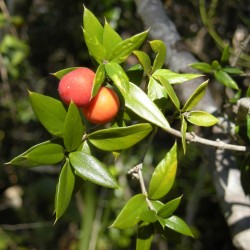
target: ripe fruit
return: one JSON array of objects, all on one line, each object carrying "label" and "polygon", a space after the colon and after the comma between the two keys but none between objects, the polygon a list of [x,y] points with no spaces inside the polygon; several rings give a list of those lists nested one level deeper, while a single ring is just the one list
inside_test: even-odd
[{"label": "ripe fruit", "polygon": [[110,121],[115,117],[119,110],[120,104],[119,99],[116,93],[112,89],[105,87],[100,87],[99,91],[95,97],[90,101],[89,105],[82,108],[83,113],[85,116],[87,120],[95,124],[102,124],[106,123]]},{"label": "ripe fruit", "polygon": [[91,70],[87,68],[83,67],[74,70],[70,72],[63,76],[59,83],[58,89],[60,98],[65,104],[69,105],[72,100],[76,105],[76,106],[81,107],[85,106],[89,103],[91,98],[91,94],[95,73]]}]

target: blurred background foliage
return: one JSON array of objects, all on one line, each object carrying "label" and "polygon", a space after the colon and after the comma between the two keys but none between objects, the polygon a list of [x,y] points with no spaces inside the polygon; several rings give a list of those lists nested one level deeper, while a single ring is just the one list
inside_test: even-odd
[{"label": "blurred background foliage", "polygon": [[[137,14],[133,0],[91,0],[87,1],[73,0],[0,0],[0,142],[0,250],[11,249],[25,250],[30,249],[75,249],[81,233],[89,236],[91,244],[88,249],[112,249],[134,249],[134,229],[123,231],[107,229],[116,214],[130,195],[138,191],[138,183],[125,174],[133,165],[137,163],[145,145],[142,143],[124,153],[114,167],[112,156],[99,153],[101,157],[111,164],[111,169],[117,176],[124,190],[110,191],[87,185],[83,187],[83,194],[77,193],[64,217],[54,225],[53,209],[55,190],[59,169],[51,166],[29,170],[2,165],[13,157],[36,143],[46,140],[49,136],[37,121],[28,103],[27,89],[52,96],[57,97],[57,81],[50,74],[66,67],[79,66],[93,67],[88,55],[84,42],[81,28],[82,22],[83,4],[104,22],[104,15],[110,23],[124,38],[145,30]],[[153,249],[228,249],[233,249],[229,233],[217,202],[210,175],[206,170],[205,164],[201,162],[202,149],[194,145],[189,145],[185,158],[181,156],[175,187],[167,198],[184,195],[178,214],[191,223],[197,239],[182,238],[180,244],[172,244],[156,238]],[[163,1],[169,15],[175,23],[183,39],[184,43],[199,60],[207,62],[220,58],[220,49],[216,40],[208,34],[201,19],[198,0],[167,0]],[[249,34],[250,18],[250,5],[248,0],[231,0],[225,1],[213,0],[208,3],[215,7],[210,9],[209,16],[218,33],[218,37],[234,46],[239,46],[239,42]],[[171,145],[173,139],[160,131],[149,148],[145,163],[144,175],[147,181],[147,173],[152,172],[152,168],[163,156]],[[242,86],[249,86],[249,78],[239,78]],[[244,70],[249,73],[249,62],[245,61]],[[91,219],[87,222],[82,219],[82,214]],[[128,64],[136,62],[131,58]]]}]

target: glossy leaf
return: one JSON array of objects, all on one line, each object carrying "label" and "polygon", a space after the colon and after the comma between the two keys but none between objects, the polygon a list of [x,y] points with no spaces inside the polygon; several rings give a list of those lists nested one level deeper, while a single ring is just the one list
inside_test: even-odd
[{"label": "glossy leaf", "polygon": [[66,117],[66,111],[62,103],[62,102],[59,101],[51,97],[40,94],[33,92],[29,92],[29,98],[32,108],[38,119],[41,123],[47,130],[47,131],[53,135],[57,136],[62,137],[64,132],[64,124]]},{"label": "glossy leaf", "polygon": [[212,73],[213,69],[211,65],[207,63],[201,62],[196,62],[198,63],[194,63],[190,65],[192,68],[199,70],[205,73]]},{"label": "glossy leaf", "polygon": [[61,70],[54,73],[52,73],[52,75],[59,79],[60,79],[65,75],[68,73],[69,73],[74,70],[78,68],[79,67],[69,67],[71,68],[66,68]]},{"label": "glossy leaf", "polygon": [[178,110],[180,110],[180,103],[178,98],[172,86],[166,79],[167,78],[165,78],[161,76],[155,76],[154,78],[160,83],[163,85],[167,92],[169,97],[170,98],[177,109]]},{"label": "glossy leaf", "polygon": [[61,145],[54,143],[45,143],[47,144],[42,144],[34,148],[28,152],[25,156],[27,159],[33,162],[39,163],[41,165],[46,165],[55,164],[63,160],[64,156],[64,149]]},{"label": "glossy leaf", "polygon": [[145,52],[141,51],[133,51],[133,52],[138,59],[142,66],[146,74],[149,75],[151,72],[151,62],[150,58]]},{"label": "glossy leaf", "polygon": [[237,90],[239,89],[237,83],[233,80],[229,74],[224,71],[220,69],[217,69],[214,73],[214,75],[217,81],[221,83],[227,87]]},{"label": "glossy leaf", "polygon": [[186,152],[186,138],[187,124],[186,120],[184,116],[185,115],[181,115],[181,132],[182,138],[181,136],[183,149],[184,155]]},{"label": "glossy leaf", "polygon": [[171,149],[166,155],[160,162],[155,169],[153,173],[152,177],[150,181],[149,188],[148,197],[151,199],[159,199],[166,195],[170,190],[171,189],[175,179],[177,167],[177,144],[175,143],[173,147]]},{"label": "glossy leaf", "polygon": [[199,126],[203,126],[207,127],[215,125],[218,121],[218,119],[211,114],[204,111],[190,111],[188,115],[187,116],[187,120],[191,123]]},{"label": "glossy leaf", "polygon": [[159,69],[155,71],[153,75],[154,77],[158,76],[162,77],[171,84],[180,84],[186,81],[194,79],[203,76],[199,74],[192,74],[176,73],[170,70],[164,69]]},{"label": "glossy leaf", "polygon": [[153,223],[157,221],[157,216],[156,211],[148,209],[147,210],[143,210],[139,216],[141,221],[147,222],[149,223]]},{"label": "glossy leaf", "polygon": [[132,111],[140,117],[164,129],[168,129],[170,127],[168,122],[161,111],[158,108],[141,89],[132,83],[129,83],[129,93],[125,92],[123,89],[119,89],[121,92],[125,100],[125,105],[128,109]]},{"label": "glossy leaf", "polygon": [[103,45],[106,50],[107,55],[108,55],[114,50],[115,46],[121,42],[122,42],[122,39],[118,33],[111,27],[107,21],[105,21],[105,23],[103,33]]},{"label": "glossy leaf", "polygon": [[198,104],[205,94],[206,88],[208,84],[208,81],[206,81],[204,82],[196,88],[196,89],[186,102],[184,106],[181,111],[184,112],[189,111],[193,108]]},{"label": "glossy leaf", "polygon": [[108,64],[105,64],[105,69],[108,76],[114,83],[119,89],[122,89],[127,92],[129,89],[129,80],[126,74],[121,66],[117,63],[113,62],[109,62]]},{"label": "glossy leaf", "polygon": [[156,54],[156,57],[153,63],[152,70],[152,72],[154,72],[162,67],[164,64],[166,56],[166,45],[160,40],[153,40],[155,41],[151,41],[150,44],[151,47]]},{"label": "glossy leaf", "polygon": [[67,152],[71,152],[77,149],[82,141],[82,137],[84,132],[84,128],[79,111],[75,104],[72,101],[69,106],[65,122],[64,129],[64,136],[63,136],[65,148],[66,148]]},{"label": "glossy leaf", "polygon": [[139,124],[126,127],[117,127],[100,130],[99,130],[88,135],[88,140],[95,146],[100,149],[110,151],[116,151],[125,149],[130,147],[137,143],[147,136],[152,130],[152,128],[151,124],[145,123],[141,123],[143,124]]},{"label": "glossy leaf", "polygon": [[56,189],[55,201],[55,205],[56,221],[63,215],[67,208],[70,202],[75,183],[75,177],[68,159],[67,159],[60,173]]},{"label": "glossy leaf", "polygon": [[148,94],[149,98],[153,101],[168,97],[168,94],[166,88],[165,88],[152,77],[150,77],[148,87]]},{"label": "glossy leaf", "polygon": [[153,207],[157,213],[164,205],[161,201],[155,200],[150,200],[150,201],[153,206]]},{"label": "glossy leaf", "polygon": [[106,75],[105,69],[105,65],[104,64],[100,64],[97,69],[94,80],[92,91],[92,97],[94,97],[98,92],[105,79]]},{"label": "glossy leaf", "polygon": [[175,212],[179,205],[181,200],[182,196],[179,197],[170,201],[165,204],[160,209],[157,213],[157,215],[161,217],[166,218],[170,216]]},{"label": "glossy leaf", "polygon": [[146,38],[148,31],[144,31],[144,32],[137,34],[125,40],[124,40],[115,46],[113,52],[107,57],[108,61],[116,62],[117,63],[121,63],[125,61],[126,59],[132,52],[140,47]]},{"label": "glossy leaf", "polygon": [[21,154],[12,159],[10,162],[6,163],[7,164],[18,166],[29,168],[38,166],[42,165],[40,163],[34,162],[27,158],[27,154],[30,152],[31,152],[37,148],[38,148],[44,145],[51,144],[51,143],[50,139],[49,141],[46,141],[33,146]]},{"label": "glossy leaf", "polygon": [[174,215],[172,215],[172,216],[164,220],[165,222],[165,226],[175,231],[184,235],[194,237],[191,230],[190,229],[186,223],[180,218]]},{"label": "glossy leaf", "polygon": [[73,152],[69,154],[69,156],[70,162],[73,167],[75,170],[77,175],[78,175],[82,178],[99,185],[110,188],[118,188],[118,185],[115,179],[112,175],[104,165],[103,163],[102,163],[93,156],[85,153],[83,152]]},{"label": "glossy leaf", "polygon": [[126,229],[135,226],[140,220],[140,216],[141,212],[148,209],[147,205],[146,198],[143,194],[137,194],[128,200],[128,201],[123,208],[111,226],[112,227],[119,229]]},{"label": "glossy leaf", "polygon": [[136,250],[150,250],[154,234],[154,229],[152,225],[147,223],[141,223],[138,228],[137,233],[136,246]]}]

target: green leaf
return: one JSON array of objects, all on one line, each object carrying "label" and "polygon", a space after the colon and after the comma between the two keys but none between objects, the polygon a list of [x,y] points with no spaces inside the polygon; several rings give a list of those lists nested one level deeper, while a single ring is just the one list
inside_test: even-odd
[{"label": "green leaf", "polygon": [[218,119],[211,114],[204,111],[190,111],[187,116],[187,120],[191,123],[199,126],[203,126],[207,127],[215,125],[218,121]]},{"label": "green leaf", "polygon": [[123,91],[128,91],[129,89],[129,80],[126,74],[121,66],[117,63],[113,62],[109,62],[108,64],[105,64],[105,69],[108,76],[114,83],[119,89],[123,89]]},{"label": "green leaf", "polygon": [[137,232],[136,246],[136,250],[150,250],[153,238],[154,233],[154,229],[152,225],[147,223],[143,223],[139,225]]},{"label": "green leaf", "polygon": [[154,74],[153,76],[156,80],[163,85],[166,90],[168,94],[168,95],[177,109],[178,110],[180,110],[180,103],[178,97],[177,97],[173,88],[171,85],[164,77],[160,76],[156,76],[154,77]]},{"label": "green leaf", "polygon": [[139,216],[141,221],[147,222],[149,223],[153,223],[157,221],[157,216],[156,211],[148,209],[147,210],[143,210],[140,214]]},{"label": "green leaf", "polygon": [[110,151],[116,151],[125,149],[130,147],[137,143],[147,136],[152,130],[152,128],[151,124],[147,123],[144,123],[140,124],[134,125],[127,127],[117,127],[100,130],[99,130],[88,135],[88,140],[95,146],[100,149]]},{"label": "green leaf", "polygon": [[246,116],[247,122],[247,135],[250,141],[250,114],[247,114],[247,118]]},{"label": "green leaf", "polygon": [[230,50],[229,44],[228,44],[224,47],[223,51],[220,61],[222,61],[220,62],[224,64],[227,63],[229,61],[230,53],[229,48]]},{"label": "green leaf", "polygon": [[239,75],[244,73],[245,72],[241,70],[241,69],[233,67],[225,67],[221,69],[223,70],[223,71],[229,74],[235,74]]},{"label": "green leaf", "polygon": [[64,156],[64,149],[61,145],[54,143],[46,143],[44,144],[40,144],[40,145],[35,147],[31,150],[25,155],[23,156],[25,157],[29,160],[33,162],[39,163],[41,165],[46,165],[55,164],[63,160]]},{"label": "green leaf", "polygon": [[199,70],[205,73],[212,73],[213,69],[211,65],[207,63],[201,62],[196,62],[198,63],[194,63],[190,64],[191,67],[195,69]]},{"label": "green leaf", "polygon": [[100,63],[105,59],[106,55],[106,51],[102,43],[103,41],[103,34],[104,30],[102,26],[98,20],[91,11],[89,11],[85,6],[84,10],[83,21],[83,29],[85,42],[88,48],[90,54]]},{"label": "green leaf", "polygon": [[103,163],[102,163],[93,156],[85,153],[83,152],[73,152],[69,154],[70,163],[76,171],[76,174],[85,179],[98,185],[99,185],[110,188],[118,188],[118,185],[115,179],[112,175],[106,168]]},{"label": "green leaf", "polygon": [[177,167],[177,144],[175,143],[173,147],[171,149],[156,167],[150,181],[149,188],[148,197],[151,199],[159,199],[166,195],[170,190],[171,189],[175,179]]},{"label": "green leaf", "polygon": [[136,64],[132,66],[127,70],[126,71],[127,76],[129,79],[129,81],[134,83],[139,86],[141,84],[143,77],[144,72],[143,68],[141,64]]},{"label": "green leaf", "polygon": [[60,173],[57,185],[55,199],[55,205],[56,221],[63,215],[67,208],[70,202],[75,183],[75,177],[68,159],[66,159],[66,161]]},{"label": "green leaf", "polygon": [[172,216],[166,219],[165,220],[165,226],[175,231],[184,235],[194,237],[191,230],[190,229],[186,223],[180,218],[174,215],[172,215]]},{"label": "green leaf", "polygon": [[125,205],[122,210],[117,217],[110,227],[113,227],[119,229],[126,229],[135,226],[140,220],[140,216],[141,212],[148,209],[145,195],[141,194],[137,194],[128,200],[128,201]]},{"label": "green leaf", "polygon": [[160,40],[155,40],[150,42],[150,45],[154,52],[157,53],[156,57],[153,63],[152,70],[152,72],[154,72],[162,67],[164,64],[166,56],[166,45]]},{"label": "green leaf", "polygon": [[84,132],[84,128],[79,111],[76,105],[72,102],[71,102],[69,106],[64,126],[64,136],[63,136],[65,148],[66,148],[67,152],[71,152],[77,149],[81,143],[83,134]]},{"label": "green leaf", "polygon": [[152,77],[150,77],[148,87],[148,94],[149,98],[153,101],[158,100],[164,98],[166,99],[168,97],[168,93],[166,89]]},{"label": "green leaf", "polygon": [[164,69],[159,69],[155,71],[153,75],[154,77],[158,76],[162,77],[171,84],[180,84],[186,81],[194,79],[203,76],[199,74],[190,74],[176,73],[170,70]]},{"label": "green leaf", "polygon": [[117,62],[115,63],[120,63],[124,62],[127,58],[132,52],[140,47],[144,41],[148,33],[148,31],[144,31],[144,32],[137,34],[123,41],[116,45],[113,51],[107,58],[108,61]]},{"label": "green leaf", "polygon": [[41,123],[47,130],[47,131],[53,135],[57,136],[62,137],[64,133],[64,124],[66,117],[66,111],[62,103],[62,102],[59,101],[51,97],[43,95],[33,92],[29,92],[29,98],[32,108],[38,119]]},{"label": "green leaf", "polygon": [[170,216],[175,212],[179,205],[181,200],[182,196],[179,197],[168,202],[163,206],[160,209],[157,213],[157,215],[163,218],[166,218]]},{"label": "green leaf", "polygon": [[184,112],[189,111],[193,108],[198,104],[205,94],[206,88],[208,84],[208,81],[206,81],[204,82],[196,88],[196,89],[186,102],[184,106],[181,111]]},{"label": "green leaf", "polygon": [[145,52],[141,51],[133,51],[133,52],[138,59],[142,66],[146,74],[149,75],[151,72],[151,62],[150,58]]},{"label": "green leaf", "polygon": [[105,66],[104,64],[100,64],[97,69],[95,76],[93,85],[92,89],[92,93],[91,96],[94,97],[98,92],[105,79],[106,75],[105,70]]},{"label": "green leaf", "polygon": [[80,67],[69,67],[71,68],[66,68],[51,74],[52,75],[58,78],[58,79],[62,79],[62,77],[68,73],[69,73],[74,70]]},{"label": "green leaf", "polygon": [[182,138],[181,136],[183,149],[184,155],[186,152],[186,139],[187,123],[184,115],[181,115],[181,132]]},{"label": "green leaf", "polygon": [[211,67],[212,65],[213,70],[217,70],[221,68],[221,66],[217,60],[213,60],[215,61],[212,61]]},{"label": "green leaf", "polygon": [[164,129],[168,129],[170,126],[168,122],[161,111],[158,108],[141,89],[132,83],[129,83],[129,91],[128,93],[123,90],[124,89],[119,89],[121,92],[125,100],[125,106],[136,114],[140,117]]},{"label": "green leaf", "polygon": [[237,83],[232,79],[230,75],[221,69],[217,69],[216,71],[215,69],[214,75],[217,81],[221,83],[227,87],[238,90],[239,89]]},{"label": "green leaf", "polygon": [[27,154],[30,152],[31,152],[37,148],[38,148],[44,145],[51,144],[51,140],[50,140],[43,142],[36,145],[35,145],[27,150],[21,154],[12,159],[10,162],[6,163],[7,164],[29,168],[32,167],[40,166],[41,164],[30,160],[30,159],[27,158]]},{"label": "green leaf", "polygon": [[110,26],[106,20],[105,19],[105,23],[103,33],[103,45],[106,50],[107,56],[113,51],[115,47],[118,43],[122,42],[122,39],[118,33]]}]

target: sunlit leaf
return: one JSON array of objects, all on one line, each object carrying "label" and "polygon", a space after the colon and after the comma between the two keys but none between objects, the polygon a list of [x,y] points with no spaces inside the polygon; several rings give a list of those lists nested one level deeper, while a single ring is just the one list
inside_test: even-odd
[{"label": "sunlit leaf", "polygon": [[145,210],[148,210],[146,199],[145,195],[141,194],[138,194],[130,198],[121,211],[111,226],[112,227],[119,229],[126,229],[135,226],[140,220],[140,213]]},{"label": "sunlit leaf", "polygon": [[133,52],[138,59],[142,66],[146,74],[149,75],[151,71],[151,62],[150,58],[145,52],[141,51],[133,51]]},{"label": "sunlit leaf", "polygon": [[72,165],[76,172],[76,174],[85,179],[98,185],[99,185],[110,188],[118,188],[118,184],[113,176],[104,165],[103,163],[102,163],[93,156],[83,152],[80,152],[76,151],[78,152],[73,152],[69,154],[69,157],[71,165]]},{"label": "sunlit leaf", "polygon": [[116,151],[125,149],[130,147],[137,143],[147,136],[152,130],[152,126],[148,123],[141,123],[143,124],[139,124],[126,127],[118,127],[99,130],[88,135],[88,140],[95,146],[103,150],[112,151]]},{"label": "sunlit leaf", "polygon": [[97,69],[95,76],[93,85],[92,92],[91,96],[94,97],[98,92],[105,79],[106,75],[105,70],[105,66],[104,64],[100,64]]},{"label": "sunlit leaf", "polygon": [[58,78],[59,79],[60,79],[65,75],[68,73],[69,73],[74,70],[78,68],[79,67],[69,67],[71,68],[66,68],[51,74],[52,75]]},{"label": "sunlit leaf", "polygon": [[180,218],[174,215],[172,215],[172,216],[164,220],[165,222],[165,226],[175,231],[184,235],[194,237],[191,230],[190,229],[186,223]]},{"label": "sunlit leaf", "polygon": [[183,112],[188,111],[189,111],[197,105],[201,100],[205,94],[206,88],[208,84],[208,81],[206,81],[199,85],[186,102],[184,106],[181,111]]},{"label": "sunlit leaf", "polygon": [[182,138],[181,136],[183,149],[184,155],[186,152],[186,138],[187,124],[186,120],[183,114],[181,117],[181,132]]},{"label": "sunlit leaf", "polygon": [[175,212],[179,205],[181,200],[182,196],[179,197],[170,201],[163,205],[157,213],[157,215],[162,216],[160,217],[166,218],[170,216]]},{"label": "sunlit leaf", "polygon": [[166,45],[160,40],[152,40],[154,41],[150,41],[150,45],[152,49],[156,54],[156,57],[153,63],[152,70],[152,72],[154,72],[162,67],[164,64],[166,56]]},{"label": "sunlit leaf", "polygon": [[215,125],[218,121],[218,119],[211,114],[204,111],[190,111],[188,115],[187,116],[187,120],[191,123],[199,126],[203,126],[207,127]]},{"label": "sunlit leaf", "polygon": [[140,214],[139,216],[141,221],[148,222],[148,223],[152,223],[157,221],[157,216],[156,211],[148,209],[147,210],[143,210]]},{"label": "sunlit leaf", "polygon": [[65,122],[64,131],[64,137],[63,135],[64,143],[65,147],[68,152],[72,152],[78,148],[82,140],[82,137],[84,132],[84,128],[79,111],[75,104],[72,101],[69,106]]},{"label": "sunlit leaf", "polygon": [[57,136],[62,137],[64,132],[64,124],[66,117],[66,111],[62,103],[62,102],[59,101],[51,97],[40,94],[33,92],[29,92],[29,99],[33,110],[39,120],[42,124],[47,130],[49,132],[53,135]]},{"label": "sunlit leaf", "polygon": [[196,63],[192,63],[190,66],[195,69],[199,70],[205,73],[212,73],[213,69],[211,65],[207,63],[202,62],[198,62]]},{"label": "sunlit leaf", "polygon": [[166,155],[160,162],[155,169],[153,173],[152,177],[150,181],[149,188],[148,197],[151,199],[159,199],[166,195],[170,190],[171,189],[175,179],[177,167],[177,144],[175,143],[173,147],[171,149]]},{"label": "sunlit leaf", "polygon": [[56,221],[64,214],[70,202],[75,182],[75,177],[68,159],[67,159],[60,173],[57,185],[55,199],[55,205]]},{"label": "sunlit leaf", "polygon": [[245,72],[241,70],[241,69],[233,67],[224,67],[221,69],[225,72],[229,74],[238,74],[236,75],[242,74]]},{"label": "sunlit leaf", "polygon": [[230,75],[221,69],[217,69],[214,73],[214,75],[217,81],[221,83],[227,87],[238,90],[239,89],[237,83],[232,79]]}]

